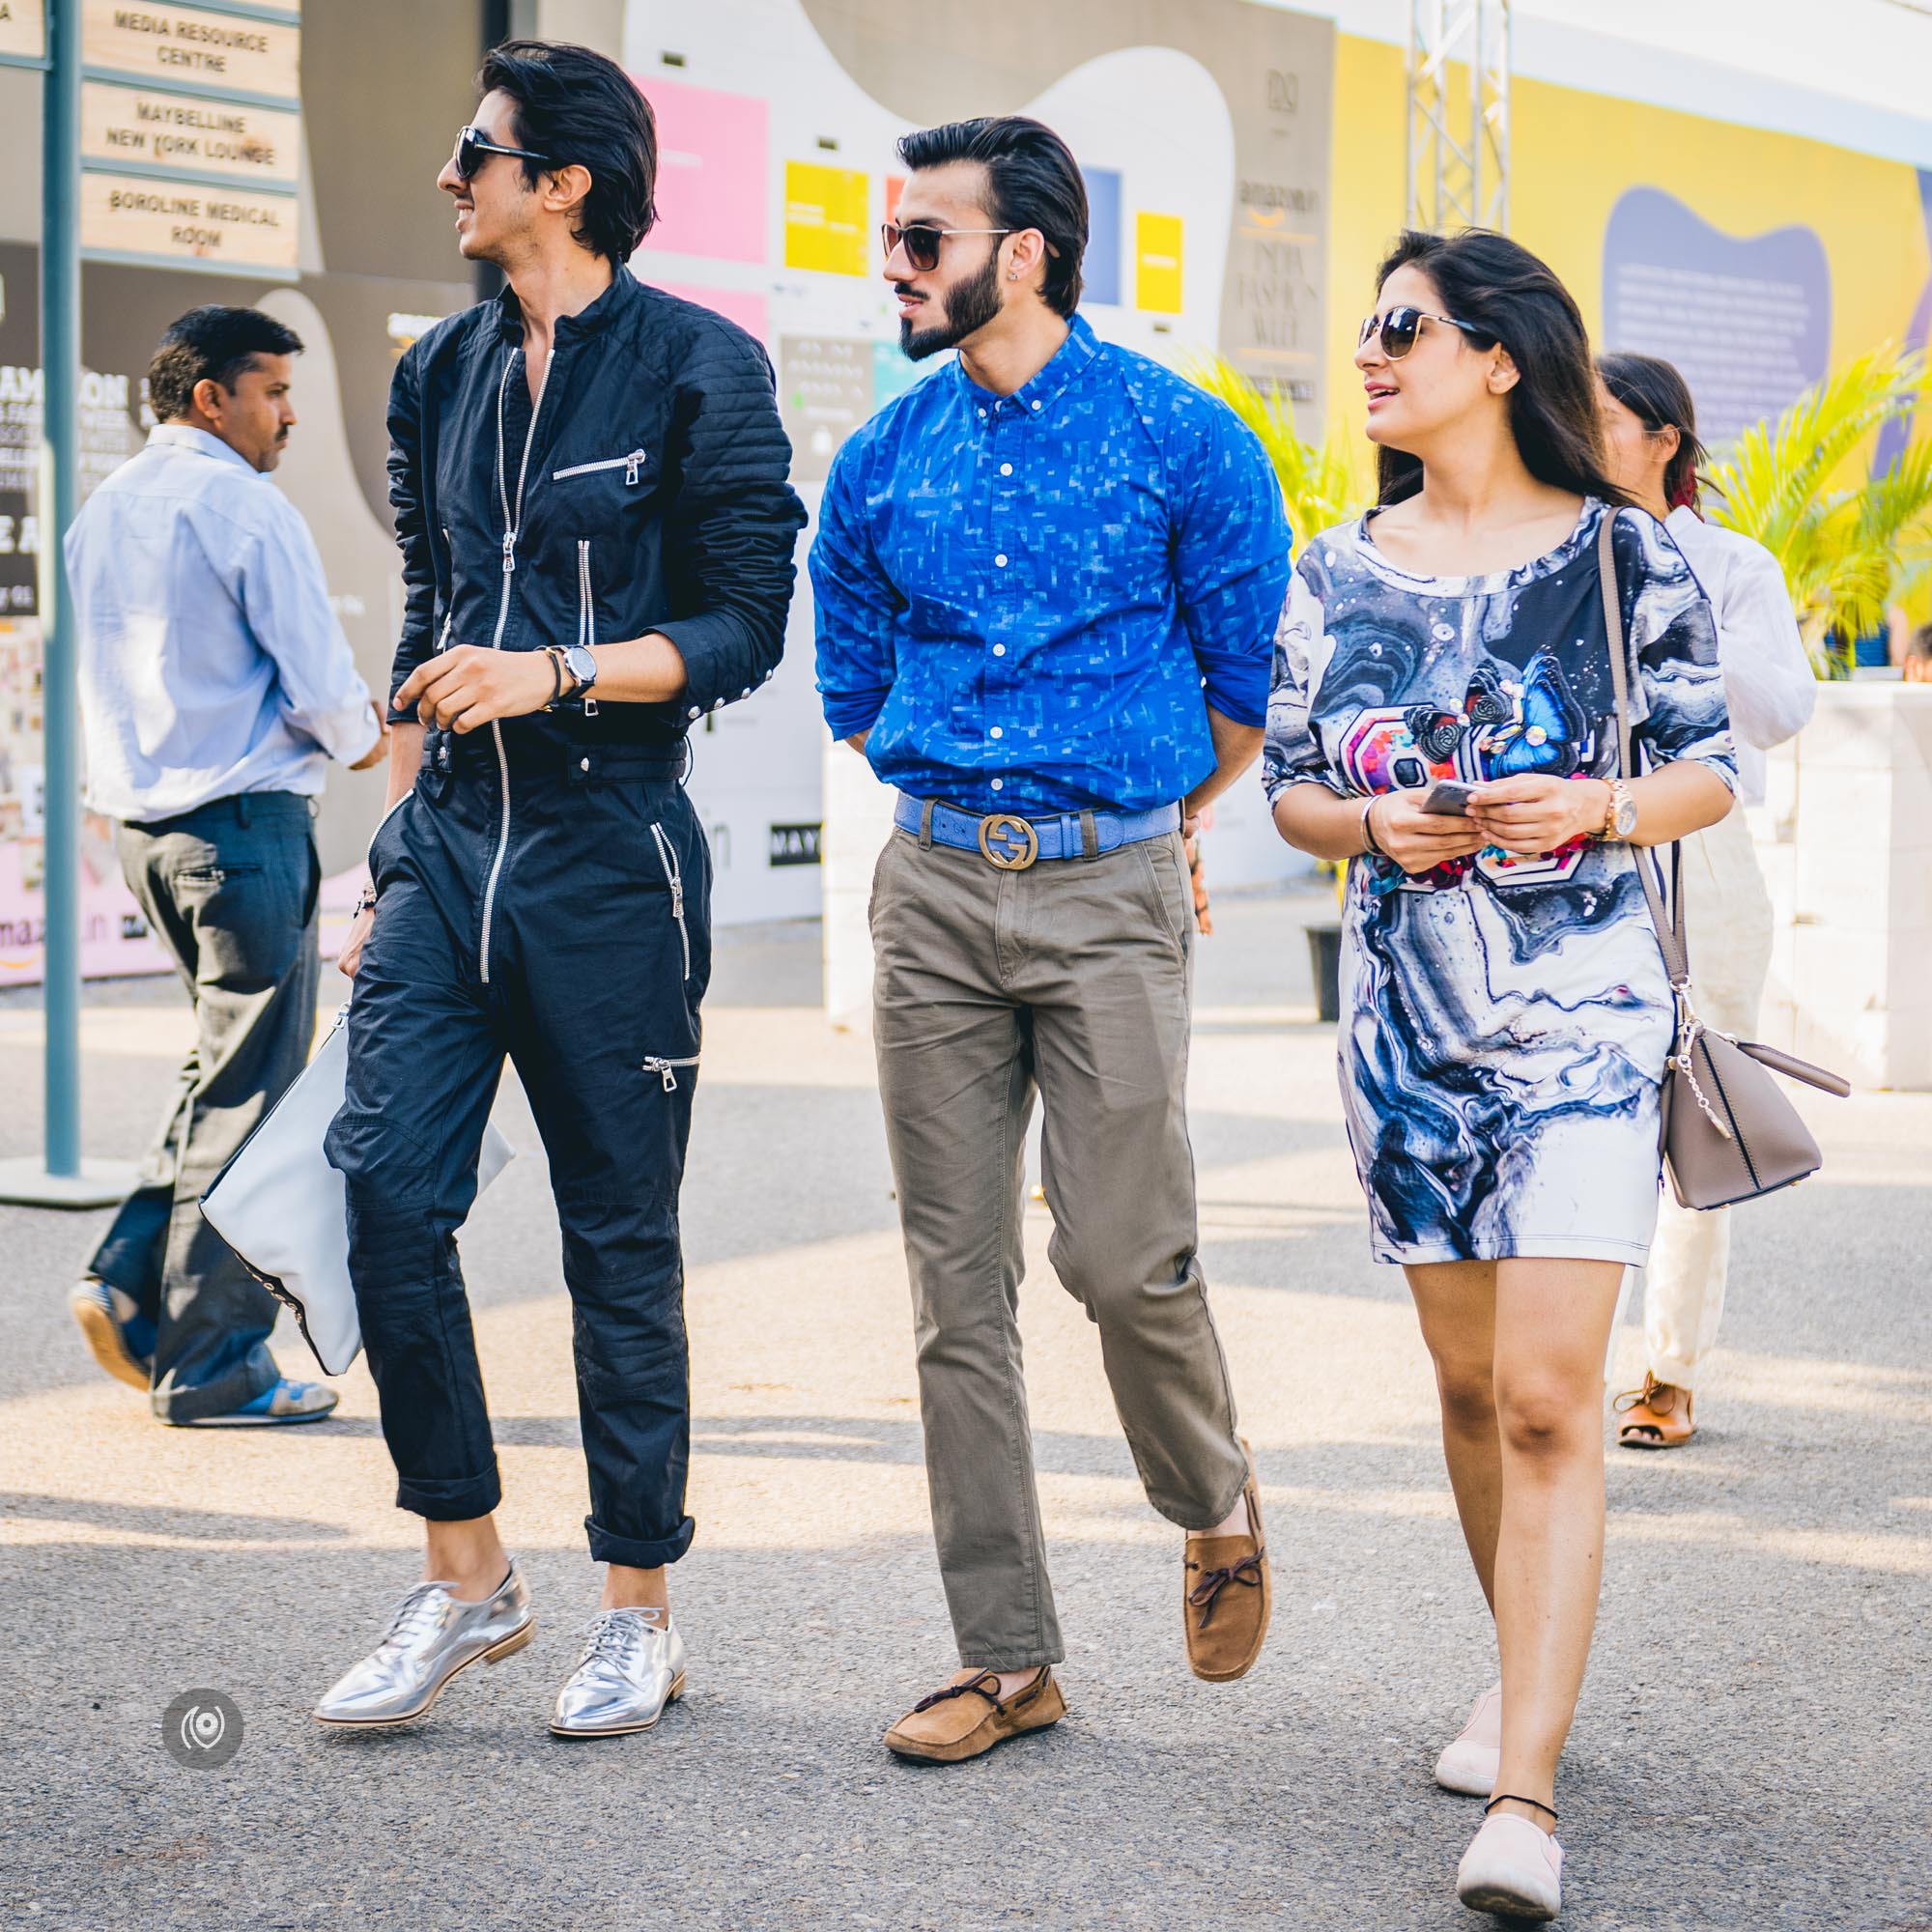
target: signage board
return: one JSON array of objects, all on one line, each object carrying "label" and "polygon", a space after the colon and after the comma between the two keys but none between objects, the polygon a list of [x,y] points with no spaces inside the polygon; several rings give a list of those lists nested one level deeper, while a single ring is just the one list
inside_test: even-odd
[{"label": "signage board", "polygon": [[45,0],[0,0],[0,64],[42,64],[46,56]]},{"label": "signage board", "polygon": [[298,112],[161,90],[90,81],[83,86],[81,134],[83,162],[185,172],[294,188],[299,176],[301,116]]},{"label": "signage board", "polygon": [[121,0],[85,0],[82,33],[85,67],[92,71],[186,89],[210,88],[297,102],[299,97],[300,27],[291,21],[198,7],[121,4]]},{"label": "signage board", "polygon": [[80,240],[90,256],[239,271],[277,271],[293,275],[298,267],[298,202],[296,197],[119,173],[87,173],[82,175]]}]

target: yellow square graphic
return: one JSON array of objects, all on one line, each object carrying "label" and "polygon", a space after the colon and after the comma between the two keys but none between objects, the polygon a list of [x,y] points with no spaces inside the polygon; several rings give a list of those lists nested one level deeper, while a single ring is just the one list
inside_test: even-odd
[{"label": "yellow square graphic", "polygon": [[867,249],[868,178],[866,173],[810,163],[787,161],[785,171],[784,259],[786,267],[864,277],[868,271]]},{"label": "yellow square graphic", "polygon": [[1136,280],[1136,304],[1139,309],[1177,314],[1182,310],[1182,265],[1183,222],[1181,216],[1137,213],[1135,235]]}]

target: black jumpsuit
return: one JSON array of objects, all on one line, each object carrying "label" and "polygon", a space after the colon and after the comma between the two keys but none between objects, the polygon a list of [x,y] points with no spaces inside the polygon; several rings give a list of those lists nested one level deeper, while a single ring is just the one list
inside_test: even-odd
[{"label": "black jumpsuit", "polygon": [[327,1143],[348,1192],[352,1275],[403,1507],[434,1520],[472,1519],[496,1509],[501,1491],[454,1234],[473,1203],[480,1140],[507,1054],[524,1083],[549,1159],[571,1296],[593,1558],[650,1569],[683,1555],[695,1528],[685,1510],[689,1388],[677,1210],[710,964],[708,847],[680,781],[690,721],[762,685],[781,651],[800,509],[762,351],[719,317],[641,286],[621,269],[611,289],[581,316],[561,321],[538,405],[529,403],[513,296],[456,318],[412,349],[395,380],[390,468],[410,605],[391,692],[435,649],[457,641],[519,649],[667,634],[684,654],[690,685],[675,706],[616,705],[506,721],[465,734],[431,731],[415,787],[385,819],[370,847],[377,914],[354,984],[348,1093]]}]

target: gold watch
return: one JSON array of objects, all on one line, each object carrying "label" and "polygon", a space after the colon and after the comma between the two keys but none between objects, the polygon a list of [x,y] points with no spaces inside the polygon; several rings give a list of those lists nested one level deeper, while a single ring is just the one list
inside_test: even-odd
[{"label": "gold watch", "polygon": [[1627,782],[1621,778],[1609,781],[1610,799],[1599,836],[1605,838],[1629,839],[1635,831],[1637,823],[1637,807]]}]

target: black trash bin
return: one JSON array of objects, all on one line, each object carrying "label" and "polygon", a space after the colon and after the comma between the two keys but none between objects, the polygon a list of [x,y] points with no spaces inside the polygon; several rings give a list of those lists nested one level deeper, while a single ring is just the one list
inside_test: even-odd
[{"label": "black trash bin", "polygon": [[1311,925],[1306,930],[1319,1021],[1323,1022],[1339,1021],[1339,976],[1342,930],[1339,924],[1331,925]]}]

